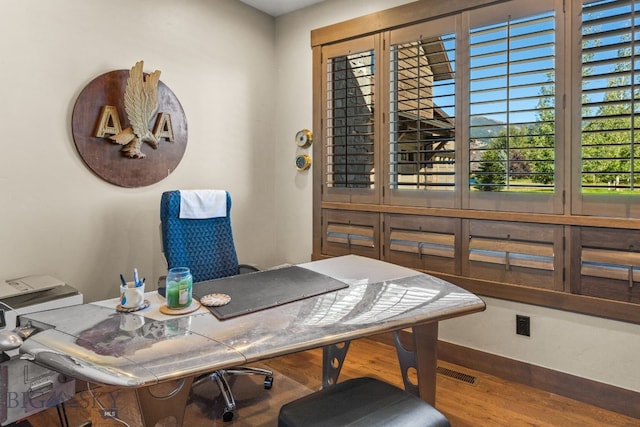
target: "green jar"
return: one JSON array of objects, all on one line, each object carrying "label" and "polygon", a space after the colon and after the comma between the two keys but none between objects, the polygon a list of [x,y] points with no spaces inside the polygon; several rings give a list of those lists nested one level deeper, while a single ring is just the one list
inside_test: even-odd
[{"label": "green jar", "polygon": [[169,270],[166,279],[166,299],[167,307],[171,309],[180,309],[190,306],[192,302],[192,276],[188,267],[176,267]]}]

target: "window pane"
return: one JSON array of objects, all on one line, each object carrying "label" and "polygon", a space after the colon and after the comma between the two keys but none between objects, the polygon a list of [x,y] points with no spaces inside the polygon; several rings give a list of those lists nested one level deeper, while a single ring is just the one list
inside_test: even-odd
[{"label": "window pane", "polygon": [[343,188],[372,188],[374,183],[374,141],[373,124],[374,102],[374,51],[367,51],[328,59],[327,65],[327,145],[327,175],[326,180],[328,187]]},{"label": "window pane", "polygon": [[470,29],[470,91],[469,96],[470,130],[470,187],[472,191],[550,192],[554,190],[555,150],[555,25],[554,11],[518,19],[509,19],[503,22]]},{"label": "window pane", "polygon": [[640,37],[639,18],[635,15],[639,8],[637,1],[593,1],[583,6],[582,21],[582,72],[581,175],[582,193],[626,194],[638,192],[640,182],[635,170],[638,166],[637,157],[640,147],[635,141],[638,135],[635,130],[640,128],[636,114],[640,109],[640,80],[636,74],[640,68],[640,58],[636,44]]},{"label": "window pane", "polygon": [[392,45],[390,52],[390,189],[403,189],[453,190],[455,185],[455,33],[442,36],[424,39],[408,43]]}]

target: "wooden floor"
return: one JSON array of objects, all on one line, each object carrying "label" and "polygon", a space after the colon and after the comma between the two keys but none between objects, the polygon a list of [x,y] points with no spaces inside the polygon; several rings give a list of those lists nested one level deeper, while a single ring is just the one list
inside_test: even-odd
[{"label": "wooden floor", "polygon": [[[523,386],[461,367],[442,362],[438,364],[441,371],[437,379],[437,406],[449,419],[453,427],[482,426],[565,426],[569,427],[640,426],[640,420],[631,418],[549,393]],[[239,377],[233,386],[239,408],[233,421],[224,423],[220,418],[222,405],[219,399],[210,398],[218,393],[213,385],[195,391],[192,401],[187,407],[184,423],[185,427],[199,426],[252,427],[275,426],[279,407],[285,403],[320,387],[322,350],[313,350],[270,360],[264,364],[276,371],[273,389],[269,391],[262,389],[260,377]],[[126,424],[102,417],[99,407],[86,390],[66,404],[66,413],[70,426],[80,426],[89,419],[95,427],[108,427],[125,425],[142,426],[133,392],[101,387],[93,390],[103,406],[117,410],[117,414]],[[401,387],[401,380],[394,348],[379,341],[365,339],[352,342],[340,379],[372,375]],[[50,427],[59,425],[57,410],[50,409],[27,419],[35,427]],[[174,425],[173,420],[167,420],[166,426]]]}]

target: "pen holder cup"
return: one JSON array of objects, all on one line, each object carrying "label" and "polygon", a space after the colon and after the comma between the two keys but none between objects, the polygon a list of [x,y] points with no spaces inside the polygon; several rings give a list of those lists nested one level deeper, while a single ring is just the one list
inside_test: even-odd
[{"label": "pen holder cup", "polygon": [[120,306],[124,308],[136,308],[140,306],[144,303],[144,299],[145,287],[143,283],[141,286],[135,286],[135,282],[127,282],[127,286],[120,285]]}]

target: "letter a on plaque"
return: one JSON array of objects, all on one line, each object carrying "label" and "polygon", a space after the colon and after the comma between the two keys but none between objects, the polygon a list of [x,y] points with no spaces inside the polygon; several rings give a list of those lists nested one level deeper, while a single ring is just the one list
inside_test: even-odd
[{"label": "letter a on plaque", "polygon": [[121,126],[117,109],[115,106],[102,106],[99,119],[94,136],[100,138],[104,137],[107,135],[115,135],[122,131],[122,127]]},{"label": "letter a on plaque", "polygon": [[159,140],[162,138],[166,138],[170,142],[174,142],[174,136],[173,129],[171,121],[171,116],[167,113],[158,113],[153,131],[153,133],[157,140]]}]

